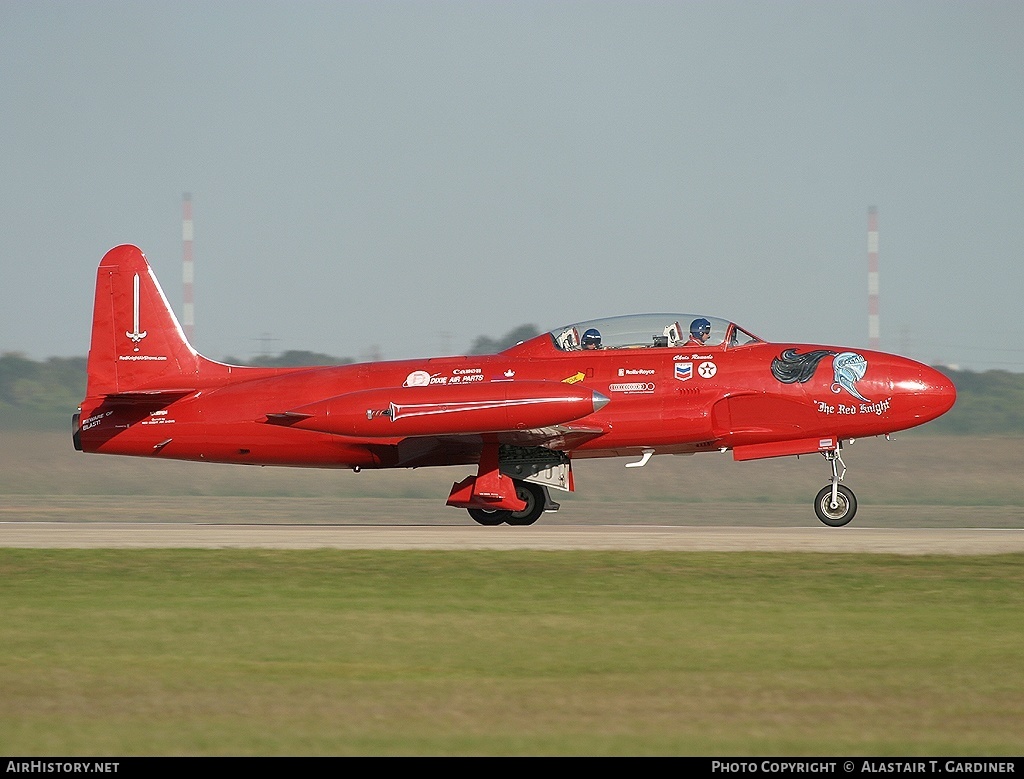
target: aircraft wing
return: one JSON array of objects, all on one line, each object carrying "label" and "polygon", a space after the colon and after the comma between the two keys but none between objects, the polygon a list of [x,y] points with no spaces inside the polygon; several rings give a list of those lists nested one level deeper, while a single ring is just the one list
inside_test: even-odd
[{"label": "aircraft wing", "polygon": [[[449,465],[473,463],[478,462],[485,438],[478,434],[448,434],[429,436],[410,436],[394,442],[367,443],[368,447],[384,462],[392,462],[399,467],[419,467],[431,465]],[[489,435],[488,439],[496,439],[498,443],[524,447],[542,447],[555,451],[568,452],[585,442],[604,434],[605,429],[594,426],[558,425],[528,430],[508,431]]]},{"label": "aircraft wing", "polygon": [[541,445],[564,437],[574,430],[583,435],[600,434],[604,430],[573,426],[574,422],[603,408],[610,401],[605,395],[583,386],[549,381],[521,381],[517,382],[485,383],[462,387],[454,391],[449,387],[384,387],[352,392],[297,407],[272,409],[265,412],[263,419],[270,424],[386,442],[411,437],[479,436],[485,433],[509,437],[507,443],[523,441],[522,445]]},{"label": "aircraft wing", "polygon": [[542,446],[553,450],[568,451],[576,448],[587,441],[605,434],[606,429],[599,426],[590,426],[565,424],[520,431],[509,431],[498,435],[499,442],[522,446]]}]

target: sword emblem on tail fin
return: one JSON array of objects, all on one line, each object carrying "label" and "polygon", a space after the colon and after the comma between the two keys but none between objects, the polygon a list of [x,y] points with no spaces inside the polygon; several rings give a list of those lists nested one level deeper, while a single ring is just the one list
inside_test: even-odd
[{"label": "sword emblem on tail fin", "polygon": [[134,315],[134,331],[130,332],[126,332],[126,336],[131,339],[134,344],[134,351],[139,352],[139,342],[148,335],[146,331],[139,332],[140,322],[140,313],[139,276],[136,272],[134,275],[133,301],[134,305],[133,309]]}]

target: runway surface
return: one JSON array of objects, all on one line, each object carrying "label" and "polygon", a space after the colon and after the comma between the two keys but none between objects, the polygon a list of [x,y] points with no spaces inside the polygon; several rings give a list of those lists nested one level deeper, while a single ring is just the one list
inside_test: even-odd
[{"label": "runway surface", "polygon": [[944,528],[711,527],[636,525],[538,525],[522,527],[391,525],[341,525],[96,522],[83,523],[18,521],[0,523],[0,548],[215,548],[453,550],[514,550],[744,551],[976,555],[1024,552],[1024,529]]}]

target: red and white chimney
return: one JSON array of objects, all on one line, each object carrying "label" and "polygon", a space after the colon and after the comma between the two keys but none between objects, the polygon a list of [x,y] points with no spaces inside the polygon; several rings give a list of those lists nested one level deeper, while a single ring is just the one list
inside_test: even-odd
[{"label": "red and white chimney", "polygon": [[183,242],[183,283],[184,287],[183,304],[183,328],[186,339],[192,344],[194,333],[194,309],[193,286],[194,276],[193,253],[193,227],[191,193],[184,193],[183,198],[182,232]]},{"label": "red and white chimney", "polygon": [[868,325],[869,347],[878,350],[880,342],[879,311],[879,284],[877,207],[871,206],[868,210]]}]

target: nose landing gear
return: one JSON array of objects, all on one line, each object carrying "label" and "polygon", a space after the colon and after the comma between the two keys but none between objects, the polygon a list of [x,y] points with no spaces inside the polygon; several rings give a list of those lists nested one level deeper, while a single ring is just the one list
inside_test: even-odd
[{"label": "nose landing gear", "polygon": [[[814,503],[815,513],[821,522],[832,527],[840,527],[849,523],[853,518],[857,510],[857,500],[852,490],[839,483],[845,475],[846,467],[840,453],[841,444],[835,449],[823,452],[823,456],[830,462],[832,474],[829,484],[817,493]],[[841,464],[842,472],[838,471]]]}]

